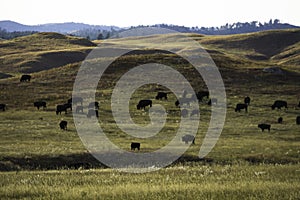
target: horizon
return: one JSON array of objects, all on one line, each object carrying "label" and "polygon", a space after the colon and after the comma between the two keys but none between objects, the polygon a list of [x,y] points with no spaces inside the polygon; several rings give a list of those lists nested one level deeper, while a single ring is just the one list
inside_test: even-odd
[{"label": "horizon", "polygon": [[238,22],[249,22],[254,21],[267,22],[271,19],[279,19],[281,23],[287,23],[298,26],[300,25],[300,14],[298,11],[299,3],[295,0],[286,0],[284,4],[272,1],[264,1],[254,0],[250,2],[243,2],[232,0],[223,1],[217,0],[201,3],[199,1],[189,0],[184,3],[180,2],[154,0],[150,2],[140,2],[136,0],[107,2],[91,1],[87,1],[83,3],[74,2],[71,4],[67,1],[62,1],[54,0],[50,2],[42,2],[35,0],[22,1],[12,0],[2,4],[2,10],[0,14],[0,20],[8,20],[27,25],[38,25],[52,23],[66,23],[70,22],[97,25],[125,27],[144,25],[164,24],[191,27],[219,27],[227,23],[232,24]]}]

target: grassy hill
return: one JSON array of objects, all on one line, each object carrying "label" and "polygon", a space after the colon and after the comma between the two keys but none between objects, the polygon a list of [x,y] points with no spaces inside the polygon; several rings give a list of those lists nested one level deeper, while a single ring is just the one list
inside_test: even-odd
[{"label": "grassy hill", "polygon": [[[77,134],[72,112],[60,115],[55,114],[56,105],[64,103],[71,97],[74,81],[82,60],[95,45],[87,40],[53,33],[42,33],[7,41],[0,41],[0,71],[4,76],[10,74],[14,76],[0,79],[0,103],[7,103],[7,111],[0,111],[0,177],[0,199],[40,197],[53,198],[53,193],[67,199],[80,196],[84,198],[96,198],[100,196],[105,198],[138,199],[159,199],[163,197],[181,197],[187,199],[208,198],[244,199],[248,197],[263,199],[293,199],[299,197],[299,179],[300,145],[299,126],[295,122],[296,115],[300,115],[300,110],[297,106],[300,99],[299,92],[299,30],[288,30],[229,36],[209,36],[188,34],[206,48],[219,68],[225,84],[227,96],[227,109],[225,125],[217,144],[204,160],[200,160],[197,156],[211,117],[211,108],[207,104],[207,99],[199,103],[201,115],[196,141],[181,158],[167,168],[154,173],[139,175],[126,174],[107,169],[89,154]],[[107,135],[116,145],[129,152],[131,141],[141,142],[141,153],[151,152],[164,146],[174,137],[180,123],[180,110],[175,106],[176,96],[170,93],[167,101],[159,101],[154,98],[158,91],[170,91],[166,88],[153,84],[140,87],[132,96],[129,105],[130,115],[137,124],[145,125],[150,122],[148,111],[137,110],[136,105],[140,99],[148,98],[165,107],[168,112],[168,120],[160,133],[148,139],[135,138],[123,132],[116,124],[111,111],[111,94],[118,79],[131,68],[140,64],[156,62],[172,66],[187,77],[195,91],[206,90],[205,83],[188,63],[176,55],[151,49],[135,51],[116,60],[105,73],[97,88],[96,100],[100,102],[100,124]],[[134,43],[142,47],[154,41],[167,41],[170,35],[155,35],[150,37],[118,39],[110,40],[111,44]],[[245,96],[250,96],[252,100],[248,112],[234,112],[235,104],[243,102]],[[271,110],[272,103],[278,99],[287,100],[289,109]],[[279,66],[283,70],[283,74],[264,73],[262,68],[275,66]],[[33,107],[33,101],[42,100],[47,101],[47,108],[39,110]],[[31,72],[32,81],[20,83],[19,78],[22,72]],[[260,123],[268,123],[272,125],[270,132],[261,132],[256,125]],[[68,131],[60,130],[58,124],[62,120],[68,121]],[[283,124],[277,123],[278,117],[283,117]],[[84,106],[85,115],[88,107],[85,101]],[[164,42],[163,45],[175,45]]]},{"label": "grassy hill", "polygon": [[96,46],[95,44],[87,40],[86,39],[68,36],[56,33],[39,33],[28,36],[21,37],[10,40],[4,40],[0,42],[0,66],[1,72],[14,74],[23,73],[31,73],[45,70],[57,67],[60,67],[64,65],[77,62],[82,61],[92,48]]}]

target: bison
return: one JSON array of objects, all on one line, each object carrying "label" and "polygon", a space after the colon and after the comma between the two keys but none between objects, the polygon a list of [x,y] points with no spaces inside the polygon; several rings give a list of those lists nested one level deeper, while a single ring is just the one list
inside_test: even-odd
[{"label": "bison", "polygon": [[277,122],[281,124],[283,122],[283,118],[281,117],[279,117],[277,121]]},{"label": "bison", "polygon": [[62,111],[63,112],[64,111],[66,115],[67,113],[67,109],[65,105],[66,104],[62,105],[57,105],[56,110],[56,114],[57,116],[59,112],[60,115]]},{"label": "bison", "polygon": [[63,130],[67,130],[67,126],[68,122],[66,121],[61,121],[59,124],[60,128]]},{"label": "bison", "polygon": [[137,108],[138,110],[143,109],[145,110],[146,106],[148,106],[152,107],[152,100],[140,100],[138,104],[137,103]]},{"label": "bison", "polygon": [[20,79],[20,82],[25,82],[26,81],[30,82],[31,78],[31,75],[22,75]]},{"label": "bison", "polygon": [[242,110],[240,109],[245,109],[245,112],[248,112],[248,108],[247,104],[238,103],[236,106],[235,111],[236,113],[237,111],[239,112]]},{"label": "bison", "polygon": [[88,112],[87,117],[90,118],[93,116],[95,116],[97,119],[99,117],[98,110],[93,109],[89,109]]},{"label": "bison", "polygon": [[77,106],[76,109],[76,113],[80,113],[79,112],[83,113],[83,106]]},{"label": "bison", "polygon": [[247,96],[244,98],[244,102],[248,107],[250,104],[250,102],[251,100],[249,96]]},{"label": "bison", "polygon": [[272,106],[271,107],[273,111],[275,108],[282,109],[280,108],[285,107],[287,110],[288,106],[287,108],[287,102],[285,101],[280,100],[276,100]]},{"label": "bison", "polygon": [[259,128],[263,131],[262,132],[266,129],[270,132],[271,125],[269,124],[259,124],[258,127]]},{"label": "bison", "polygon": [[157,100],[162,100],[164,98],[166,101],[167,99],[167,93],[165,92],[158,92],[156,97],[154,98]]},{"label": "bison", "polygon": [[99,102],[91,102],[90,104],[89,102],[88,108],[91,109],[95,109],[99,110]]},{"label": "bison", "polygon": [[0,110],[5,111],[6,107],[6,104],[0,104]]},{"label": "bison", "polygon": [[134,142],[132,142],[131,145],[131,150],[135,151],[135,149],[138,149],[139,152],[140,148],[140,143]]},{"label": "bison", "polygon": [[40,107],[46,108],[46,102],[44,101],[36,101],[38,102],[34,102],[34,107],[38,107],[37,108],[39,111]]},{"label": "bison", "polygon": [[300,116],[297,116],[296,119],[296,124],[299,125],[300,125]]},{"label": "bison", "polygon": [[300,100],[298,106],[299,108],[300,106]]},{"label": "bison", "polygon": [[186,143],[184,144],[188,144],[188,142],[192,142],[192,144],[195,144],[195,137],[192,135],[186,134],[188,135],[184,135],[182,138],[182,141]]}]

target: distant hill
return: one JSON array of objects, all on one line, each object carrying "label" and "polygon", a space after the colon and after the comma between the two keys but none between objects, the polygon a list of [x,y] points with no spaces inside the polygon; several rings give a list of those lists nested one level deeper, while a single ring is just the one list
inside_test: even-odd
[{"label": "distant hill", "polygon": [[27,31],[48,32],[55,32],[67,34],[70,34],[77,31],[87,29],[94,29],[104,31],[111,31],[112,29],[117,30],[121,28],[114,26],[94,25],[90,25],[82,23],[76,23],[72,22],[64,23],[55,23],[36,25],[31,26],[29,25],[25,25],[12,21],[7,20],[5,21],[0,21],[0,28],[5,30],[9,32],[20,31]]}]

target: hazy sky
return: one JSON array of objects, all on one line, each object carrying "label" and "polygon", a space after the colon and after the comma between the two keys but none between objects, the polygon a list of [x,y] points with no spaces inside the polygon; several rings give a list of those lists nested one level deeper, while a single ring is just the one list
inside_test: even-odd
[{"label": "hazy sky", "polygon": [[79,22],[98,25],[114,25],[124,27],[134,25],[149,25],[161,23],[191,26],[219,26],[228,23],[238,22],[257,21],[265,22],[271,19],[279,19],[285,23],[290,23],[296,25],[300,25],[300,0],[286,0],[282,1],[272,0],[253,0],[249,1],[237,0],[209,0],[205,1],[199,0],[183,0],[179,1],[173,0],[112,0],[87,0],[83,1],[55,0],[48,1],[38,0],[8,0],[2,2],[0,8],[0,20],[11,20],[25,24],[31,25],[47,23],[68,22]]}]

